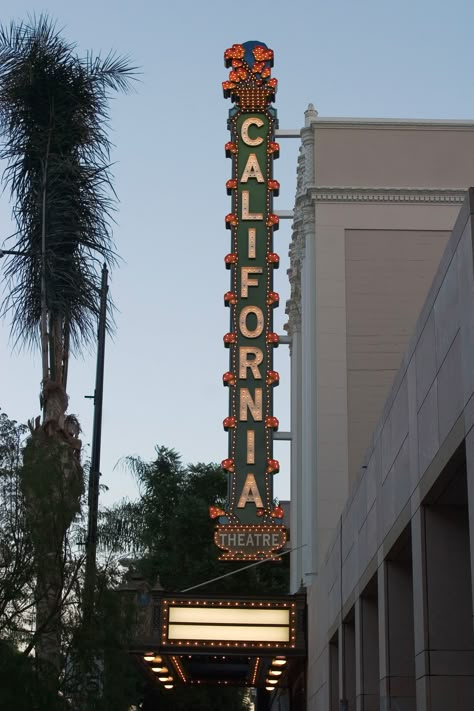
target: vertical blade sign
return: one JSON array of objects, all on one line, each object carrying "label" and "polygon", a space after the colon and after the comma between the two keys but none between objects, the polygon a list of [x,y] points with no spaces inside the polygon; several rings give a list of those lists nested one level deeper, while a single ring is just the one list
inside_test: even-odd
[{"label": "vertical blade sign", "polygon": [[229,455],[221,464],[228,475],[228,495],[226,511],[211,506],[210,516],[221,519],[215,530],[215,543],[223,552],[219,558],[230,560],[273,558],[286,542],[286,527],[275,522],[283,516],[281,508],[273,504],[273,476],[279,471],[279,464],[273,457],[273,432],[278,429],[278,420],[273,414],[273,387],[278,386],[279,376],[273,369],[273,349],[278,346],[278,335],[273,332],[273,309],[278,305],[279,297],[273,290],[273,270],[278,267],[279,257],[273,250],[273,233],[278,227],[278,216],[273,213],[273,195],[278,194],[279,182],[273,179],[273,160],[278,157],[279,147],[273,138],[277,124],[276,111],[271,105],[275,97],[277,80],[271,77],[273,51],[258,41],[234,45],[224,53],[225,65],[231,68],[228,81],[223,82],[224,96],[233,102],[228,121],[231,139],[225,146],[226,156],[232,159],[232,176],[227,182],[227,193],[232,196],[232,210],[225,218],[226,227],[231,230],[231,251],[225,258],[225,263],[231,274],[230,290],[223,297],[230,310],[230,330],[224,337],[224,345],[230,349],[230,365],[222,380],[229,389],[229,414],[222,423],[229,434]]}]

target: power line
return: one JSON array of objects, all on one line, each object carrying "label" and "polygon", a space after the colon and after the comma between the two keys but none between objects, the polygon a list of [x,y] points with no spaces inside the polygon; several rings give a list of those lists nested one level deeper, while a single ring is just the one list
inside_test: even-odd
[{"label": "power line", "polygon": [[[197,585],[187,588],[181,591],[183,593],[199,588],[222,579],[236,574],[240,572],[257,566],[270,561],[274,559],[274,558],[266,558],[255,563],[242,567],[238,569],[217,577],[206,581]],[[303,544],[299,546],[288,550],[281,553],[275,554],[275,557],[281,557],[297,550],[306,546],[308,544]]]}]

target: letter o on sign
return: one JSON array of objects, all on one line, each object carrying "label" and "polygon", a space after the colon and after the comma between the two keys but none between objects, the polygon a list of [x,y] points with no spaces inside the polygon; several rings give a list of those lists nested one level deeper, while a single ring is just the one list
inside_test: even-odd
[{"label": "letter o on sign", "polygon": [[[242,309],[239,316],[239,327],[243,336],[249,338],[258,338],[263,331],[264,325],[264,318],[262,310],[258,307],[254,305],[249,305]],[[254,329],[249,329],[247,325],[247,316],[252,313],[256,316],[256,325]]]}]

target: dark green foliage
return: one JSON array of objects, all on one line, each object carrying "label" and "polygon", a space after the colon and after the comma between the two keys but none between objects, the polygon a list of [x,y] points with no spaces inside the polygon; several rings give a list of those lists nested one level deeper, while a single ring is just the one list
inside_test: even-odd
[{"label": "dark green foliage", "polygon": [[34,562],[32,542],[27,530],[24,501],[19,479],[21,464],[21,444],[26,428],[9,419],[5,413],[0,413],[0,639],[9,639],[14,645],[25,641],[22,618],[31,608],[31,602],[34,580]]},{"label": "dark green foliage", "polygon": [[6,711],[11,709],[17,711],[65,711],[68,707],[63,698],[55,693],[48,685],[46,679],[40,679],[34,667],[34,659],[23,655],[10,644],[0,639],[0,708]]},{"label": "dark green foliage", "polygon": [[34,550],[35,568],[35,604],[36,612],[35,625],[38,634],[34,643],[38,669],[47,677],[54,672],[59,680],[62,663],[61,645],[64,603],[68,596],[68,586],[67,579],[72,571],[72,581],[77,576],[81,562],[68,563],[66,554],[67,534],[74,520],[81,510],[81,497],[84,489],[83,472],[79,459],[79,451],[74,449],[65,430],[60,430],[48,434],[45,428],[36,428],[28,439],[23,451],[23,463],[19,475],[23,495],[26,527]]},{"label": "dark green foliage", "polygon": [[[49,679],[47,674],[38,675],[34,658],[29,655],[36,634],[24,620],[34,602],[36,574],[30,537],[31,519],[25,516],[25,502],[19,482],[22,462],[20,444],[25,430],[0,414],[0,483],[8,480],[15,485],[16,494],[9,504],[19,527],[9,543],[11,552],[23,541],[14,567],[0,569],[0,708],[34,711],[63,711],[70,708],[80,711],[127,711],[143,702],[143,711],[209,711],[223,707],[228,711],[242,711],[246,708],[243,690],[235,688],[204,687],[200,689],[177,687],[170,692],[160,688],[148,687],[128,652],[135,610],[116,592],[120,573],[114,565],[102,560],[96,586],[92,625],[84,629],[81,618],[82,592],[81,555],[74,547],[70,527],[67,535],[69,542],[63,550],[64,562],[62,570],[67,594],[62,601],[62,672],[59,687],[55,678]],[[223,503],[226,489],[226,479],[219,466],[203,464],[184,466],[176,452],[159,446],[154,462],[146,463],[139,459],[128,460],[137,475],[141,493],[140,500],[111,508],[102,518],[101,535],[108,548],[124,553],[132,543],[139,558],[138,566],[153,583],[158,573],[167,590],[180,590],[237,568],[239,564],[219,563],[213,540],[214,523],[208,518],[208,505]],[[268,563],[200,589],[200,592],[227,592],[247,594],[279,593],[287,590],[287,565]],[[11,608],[1,608],[2,597],[11,585],[16,602],[22,604],[14,615]],[[61,502],[50,500],[52,519],[61,509]],[[28,451],[31,441],[24,450],[26,458],[37,455]],[[1,516],[7,510],[4,498],[0,506]],[[18,581],[13,575],[14,568],[22,572]],[[2,550],[8,550],[1,530]]]},{"label": "dark green foliage", "polygon": [[[61,432],[50,436],[42,429],[37,429],[28,439],[23,452],[23,465],[21,469],[21,482],[30,513],[30,534],[35,545],[40,548],[61,550],[63,538],[75,517],[79,514],[81,506],[81,497],[84,490],[83,471],[76,453]],[[40,521],[43,526],[37,526]]]},{"label": "dark green foliage", "polygon": [[[158,574],[165,591],[181,591],[242,567],[239,563],[220,562],[213,538],[215,522],[209,518],[208,510],[210,505],[222,506],[226,497],[227,479],[220,466],[212,464],[183,465],[177,452],[163,447],[157,447],[155,460],[147,463],[138,458],[128,458],[126,462],[135,474],[140,488],[141,498],[135,502],[126,501],[103,513],[100,532],[102,543],[116,551],[119,543],[135,553],[137,569],[153,584]],[[213,711],[224,707],[228,711],[241,711],[245,708],[244,691],[236,688],[205,687],[195,688],[177,686],[172,692],[156,687],[146,689],[143,711],[159,709],[174,711]],[[289,561],[286,555],[281,563],[265,563],[197,589],[199,593],[227,593],[249,595],[279,594],[288,592]]]},{"label": "dark green foliage", "polygon": [[[31,437],[23,450],[22,446],[27,429],[0,413],[0,709],[15,709],[33,711],[128,711],[130,704],[141,698],[141,680],[128,652],[132,610],[125,607],[116,590],[120,576],[114,561],[101,560],[96,588],[93,623],[86,632],[82,625],[83,552],[75,540],[81,540],[81,511],[70,507],[70,501],[62,488],[60,458],[69,453],[53,436],[51,449],[38,445],[39,455]],[[61,675],[50,674],[44,666],[40,668],[31,653],[39,634],[34,625],[34,613],[45,585],[44,572],[48,574],[49,588],[55,581],[50,574],[48,553],[54,554],[62,584],[54,609],[61,617]],[[34,492],[27,501],[35,500],[38,510],[26,501],[24,495],[25,479]],[[45,472],[30,465],[29,458],[39,457]],[[37,570],[35,558],[38,551],[44,551],[41,569]],[[78,516],[76,524],[69,526],[71,516]],[[47,437],[40,429],[35,435]]]},{"label": "dark green foliage", "polygon": [[141,697],[142,682],[132,658],[128,651],[130,644],[130,633],[134,611],[112,587],[110,576],[101,572],[98,576],[92,624],[86,628],[80,626],[76,631],[71,647],[70,662],[66,667],[65,691],[75,706],[86,711],[128,711],[129,706]]},{"label": "dark green foliage", "polygon": [[[156,460],[148,463],[138,458],[128,458],[126,462],[136,476],[142,497],[136,502],[125,502],[105,512],[101,529],[102,540],[107,547],[112,539],[127,544],[140,558],[139,567],[151,583],[158,574],[166,591],[180,591],[224,574],[243,566],[243,564],[217,561],[218,551],[213,539],[215,521],[210,520],[208,510],[210,505],[222,506],[226,497],[227,485],[226,476],[218,464],[200,464],[184,466],[176,452],[165,447],[156,447]],[[266,563],[203,587],[199,592],[210,593],[276,594],[288,592],[288,555],[279,563]]]},{"label": "dark green foliage", "polygon": [[20,451],[20,447],[21,441],[27,430],[26,426],[20,425],[17,422],[10,420],[6,414],[0,412],[0,476],[8,476],[19,467]]}]

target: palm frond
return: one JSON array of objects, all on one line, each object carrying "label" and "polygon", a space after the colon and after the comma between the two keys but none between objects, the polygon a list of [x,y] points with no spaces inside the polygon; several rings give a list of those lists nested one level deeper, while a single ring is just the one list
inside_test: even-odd
[{"label": "palm frond", "polygon": [[[48,318],[69,326],[72,348],[77,350],[94,340],[100,305],[100,266],[105,262],[110,268],[117,262],[112,235],[116,197],[113,189],[110,159],[110,143],[107,133],[110,118],[108,105],[112,92],[129,91],[136,72],[127,59],[112,53],[103,59],[88,54],[85,59],[76,55],[74,45],[66,42],[46,14],[36,20],[0,28],[0,157],[7,163],[2,179],[10,191],[17,230],[11,248],[28,256],[12,256],[5,271],[7,290],[0,312],[10,317],[13,335],[17,341],[31,345],[38,340],[41,312],[41,282],[43,265]],[[43,264],[42,241],[43,216],[46,224],[45,260]],[[109,307],[109,329],[113,324],[113,306]]]},{"label": "palm frond", "polygon": [[98,530],[98,539],[100,548],[109,553],[141,552],[143,548],[144,523],[143,504],[140,500],[135,502],[124,499],[113,506],[102,510],[99,515]]},{"label": "palm frond", "polygon": [[133,89],[133,85],[132,80],[138,76],[138,67],[130,66],[130,57],[117,55],[115,52],[110,52],[103,60],[100,56],[94,57],[89,53],[86,58],[86,65],[89,73],[93,80],[102,83],[108,90],[117,91],[121,91],[127,93]]}]

